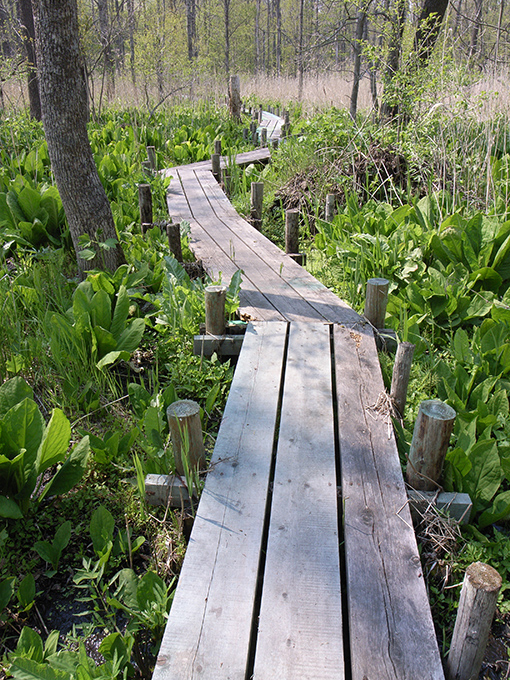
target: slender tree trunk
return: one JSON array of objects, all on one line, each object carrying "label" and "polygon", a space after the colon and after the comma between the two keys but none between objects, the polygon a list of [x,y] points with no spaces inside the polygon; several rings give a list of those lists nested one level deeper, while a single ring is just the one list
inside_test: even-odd
[{"label": "slender tree trunk", "polygon": [[[406,0],[395,0],[393,11],[390,15],[390,29],[387,63],[384,75],[384,83],[385,89],[390,89],[393,82],[398,73],[399,69],[406,12]],[[398,106],[395,101],[391,101],[391,93],[389,98],[385,98],[381,106],[381,117],[384,119],[392,118],[398,114]]]},{"label": "slender tree trunk", "polygon": [[355,39],[353,48],[354,56],[353,83],[351,92],[350,111],[350,116],[354,121],[356,118],[359,89],[359,84],[361,76],[361,63],[362,41],[365,27],[366,17],[366,9],[359,9],[357,18]]},{"label": "slender tree trunk", "polygon": [[[76,253],[81,249],[78,240],[81,235],[88,235],[93,242],[97,243],[116,238],[116,231],[110,206],[96,169],[87,134],[86,123],[88,114],[86,89],[80,65],[77,6],[76,0],[34,0],[37,57],[38,61],[43,122],[52,167],[67,219]],[[78,265],[82,271],[97,267],[114,271],[125,260],[119,245],[109,248],[98,247],[95,259],[87,262],[78,258]]]},{"label": "slender tree trunk", "polygon": [[186,0],[187,37],[188,58],[191,63],[198,55],[198,50],[196,42],[196,0]]},{"label": "slender tree trunk", "polygon": [[106,80],[106,90],[107,100],[109,101],[114,97],[115,91],[115,65],[112,52],[111,35],[111,30],[108,7],[108,0],[97,0],[98,15],[99,19],[100,37],[103,54],[104,73]]},{"label": "slender tree trunk", "polygon": [[303,55],[304,47],[303,37],[304,31],[304,0],[300,0],[299,19],[298,49],[297,61],[298,73],[298,100],[301,101],[303,94],[304,66],[304,59]]},{"label": "slender tree trunk", "polygon": [[500,44],[502,23],[504,10],[504,0],[500,0],[500,9],[498,17],[498,22],[495,49],[494,72],[496,75],[497,71],[499,54],[499,48]]},{"label": "slender tree trunk", "polygon": [[134,42],[135,25],[134,0],[127,0],[128,22],[129,41],[130,55],[130,63],[131,79],[133,84],[136,84],[135,57],[135,40]]},{"label": "slender tree trunk", "polygon": [[469,59],[473,60],[476,54],[478,44],[478,40],[480,31],[480,26],[482,17],[483,5],[483,0],[475,0],[475,6],[476,10],[471,38],[471,42],[469,55]]},{"label": "slender tree trunk", "polygon": [[256,0],[255,30],[255,74],[258,74],[260,70],[260,32],[261,0]]},{"label": "slender tree trunk", "polygon": [[230,0],[223,0],[224,14],[225,45],[224,58],[225,69],[225,73],[227,77],[230,75]]},{"label": "slender tree trunk", "polygon": [[22,34],[26,52],[27,60],[27,71],[28,89],[30,112],[31,117],[39,121],[42,119],[37,72],[37,65],[35,47],[35,32],[32,5],[31,0],[18,0],[19,10],[21,22]]},{"label": "slender tree trunk", "polygon": [[275,0],[276,20],[276,72],[277,76],[281,76],[281,61],[282,53],[281,55],[282,32],[281,0]]}]

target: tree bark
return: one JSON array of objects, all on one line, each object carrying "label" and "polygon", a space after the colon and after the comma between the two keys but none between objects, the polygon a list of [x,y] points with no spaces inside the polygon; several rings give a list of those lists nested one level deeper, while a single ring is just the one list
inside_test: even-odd
[{"label": "tree bark", "polygon": [[196,0],[186,0],[187,37],[188,57],[190,62],[198,56],[198,51],[196,41],[197,36],[196,33]]},{"label": "tree bark", "polygon": [[[384,82],[385,88],[390,88],[399,70],[406,11],[406,0],[395,0],[393,12],[390,18],[388,53],[387,62],[384,77]],[[392,118],[398,114],[398,105],[394,102],[384,99],[381,108],[381,117],[384,119]]]},{"label": "tree bark", "polygon": [[104,74],[106,79],[106,93],[108,102],[112,99],[115,93],[115,65],[112,53],[111,28],[109,19],[108,0],[97,0],[98,15],[99,19],[100,37],[103,53]]},{"label": "tree bark", "polygon": [[[80,65],[77,6],[76,0],[34,0],[37,57],[38,61],[43,122],[52,167],[67,219],[74,247],[77,253],[81,249],[78,242],[80,236],[86,234],[95,244],[104,243],[108,239],[116,239],[116,232],[110,205],[98,175],[90,147],[86,126],[88,112],[86,90]],[[81,271],[96,268],[104,268],[114,271],[124,260],[122,249],[119,245],[109,248],[96,247],[96,257],[91,261],[77,260]]]},{"label": "tree bark", "polygon": [[224,16],[225,42],[224,55],[225,73],[227,77],[230,75],[230,0],[223,0]]},{"label": "tree bark", "polygon": [[303,94],[304,66],[303,60],[304,42],[303,38],[304,30],[304,0],[300,0],[299,22],[298,45],[298,60],[297,64],[298,68],[298,100],[301,101]]},{"label": "tree bark", "polygon": [[39,87],[37,73],[37,64],[35,48],[35,32],[32,5],[31,0],[18,0],[18,4],[21,23],[22,34],[27,58],[27,78],[30,112],[31,117],[38,121],[42,121],[41,106],[39,92]]},{"label": "tree bark", "polygon": [[362,42],[366,19],[366,12],[363,8],[358,11],[356,27],[356,32],[353,51],[354,51],[354,59],[353,82],[350,105],[350,115],[353,120],[356,119],[358,95],[359,91],[359,83],[361,75],[361,60]]},{"label": "tree bark", "polygon": [[440,31],[443,19],[445,15],[448,5],[448,0],[425,0],[420,16],[417,29],[414,40],[414,48],[419,64],[423,66],[427,64],[430,59]]}]

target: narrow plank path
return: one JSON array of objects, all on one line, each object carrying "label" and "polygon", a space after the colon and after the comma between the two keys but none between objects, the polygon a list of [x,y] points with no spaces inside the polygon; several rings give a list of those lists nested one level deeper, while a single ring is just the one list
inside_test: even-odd
[{"label": "narrow plank path", "polygon": [[153,680],[445,680],[441,664],[391,422],[378,403],[384,387],[372,329],[358,315],[237,215],[206,169],[189,167],[176,169],[169,193],[169,210],[174,219],[189,219],[193,249],[213,274],[229,278],[239,266],[243,271],[242,312],[251,318],[234,377],[155,670]]}]

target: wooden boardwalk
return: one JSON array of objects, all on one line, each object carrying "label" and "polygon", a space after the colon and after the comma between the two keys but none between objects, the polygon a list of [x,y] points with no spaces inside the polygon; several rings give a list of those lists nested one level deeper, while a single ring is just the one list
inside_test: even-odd
[{"label": "wooden boardwalk", "polygon": [[153,677],[162,680],[444,680],[394,436],[388,415],[379,405],[384,388],[372,329],[352,310],[277,249],[235,213],[204,170],[188,168],[175,173],[168,197],[172,217],[190,220],[193,249],[209,268],[227,278],[240,266],[243,270],[242,309],[251,319],[236,370]]}]

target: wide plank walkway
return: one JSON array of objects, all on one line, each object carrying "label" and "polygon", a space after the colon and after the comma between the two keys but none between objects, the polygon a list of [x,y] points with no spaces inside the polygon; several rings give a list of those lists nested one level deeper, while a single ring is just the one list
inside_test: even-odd
[{"label": "wide plank walkway", "polygon": [[168,208],[175,220],[190,220],[192,249],[212,273],[228,279],[239,266],[243,271],[242,312],[252,318],[244,340],[153,677],[162,680],[444,680],[443,673],[391,421],[379,404],[384,388],[372,329],[353,311],[236,214],[207,169],[172,169]]}]

